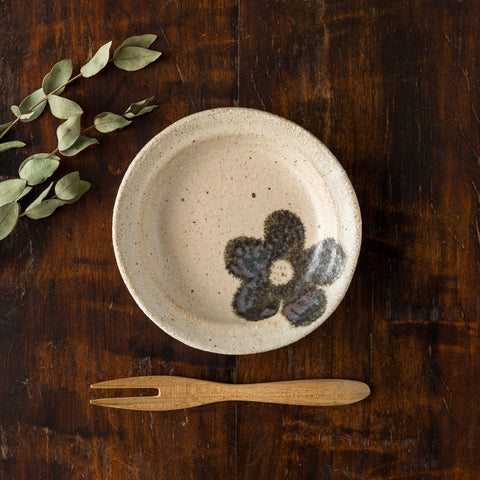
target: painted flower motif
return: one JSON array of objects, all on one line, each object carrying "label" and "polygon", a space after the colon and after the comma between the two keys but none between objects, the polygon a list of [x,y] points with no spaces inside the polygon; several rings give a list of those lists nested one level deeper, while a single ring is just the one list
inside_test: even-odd
[{"label": "painted flower motif", "polygon": [[281,313],[295,326],[305,326],[311,324],[324,313],[327,303],[327,297],[322,287],[332,284],[342,273],[345,265],[346,255],[342,247],[332,238],[328,238],[306,250],[304,228],[300,219],[290,211],[278,210],[269,215],[264,223],[264,240],[248,237],[238,237],[229,241],[225,250],[225,261],[227,270],[243,282],[234,297],[232,306],[236,313],[247,320],[258,321],[273,316],[281,309]]}]

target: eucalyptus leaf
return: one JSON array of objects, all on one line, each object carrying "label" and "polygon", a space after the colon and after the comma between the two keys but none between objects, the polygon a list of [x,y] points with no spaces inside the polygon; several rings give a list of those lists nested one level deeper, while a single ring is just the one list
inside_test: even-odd
[{"label": "eucalyptus leaf", "polygon": [[19,200],[28,194],[32,189],[32,187],[30,186],[26,186],[23,191],[17,199],[17,201]]},{"label": "eucalyptus leaf", "polygon": [[144,114],[148,113],[159,105],[153,105],[147,106],[152,101],[154,97],[150,97],[144,100],[134,103],[132,103],[125,112],[124,115],[125,117],[130,119]]},{"label": "eucalyptus leaf", "polygon": [[[22,101],[18,107],[19,111],[22,116],[21,120],[24,122],[30,122],[34,120],[40,116],[46,106],[46,101],[45,94],[41,88],[29,95]],[[30,115],[32,111],[34,115]],[[33,109],[30,108],[36,105]]]},{"label": "eucalyptus leaf", "polygon": [[59,161],[60,157],[57,156],[52,154],[46,153],[38,153],[32,155],[28,157],[21,163],[19,167],[19,171],[27,162],[33,159],[43,160],[46,159],[51,159]]},{"label": "eucalyptus leaf", "polygon": [[106,66],[109,60],[110,54],[110,48],[112,44],[112,40],[101,47],[99,49],[95,54],[86,64],[81,67],[80,71],[83,77],[87,78],[92,76],[96,74]]},{"label": "eucalyptus leaf", "polygon": [[130,112],[125,114],[125,117],[130,119],[143,115],[152,111],[159,106],[157,105],[152,105],[150,106],[144,107],[144,108],[140,110],[137,114],[134,114]]},{"label": "eucalyptus leaf", "polygon": [[69,99],[56,95],[48,95],[48,101],[52,114],[56,117],[60,119],[67,119],[73,116],[81,115],[83,112],[82,108],[75,102]]},{"label": "eucalyptus leaf", "polygon": [[35,115],[35,111],[34,110],[30,111],[27,113],[22,113],[20,109],[17,105],[12,105],[10,108],[14,115],[22,121],[25,121],[29,119],[34,115]]},{"label": "eucalyptus leaf", "polygon": [[24,142],[18,141],[10,141],[8,142],[0,143],[0,153],[2,153],[8,150],[15,148],[20,148],[25,146],[26,145]]},{"label": "eucalyptus leaf", "polygon": [[39,158],[34,155],[25,160],[19,167],[19,174],[20,178],[25,179],[29,185],[37,185],[43,182],[48,178],[53,175],[60,163],[58,159],[50,158]]},{"label": "eucalyptus leaf", "polygon": [[[18,106],[17,105],[13,105],[10,107],[13,114],[17,117],[21,117],[22,115],[22,114]],[[29,113],[33,113],[35,112],[31,112]]]},{"label": "eucalyptus leaf", "polygon": [[4,124],[0,125],[0,135],[8,129],[13,122],[14,121],[12,121]]},{"label": "eucalyptus leaf", "polygon": [[137,102],[135,102],[131,104],[130,105],[126,111],[126,113],[128,112],[137,113],[144,107],[148,105],[154,98],[153,96],[147,98]]},{"label": "eucalyptus leaf", "polygon": [[76,142],[80,135],[80,120],[81,116],[77,115],[69,118],[58,127],[56,132],[58,141],[58,147],[59,151],[63,151],[69,148]]},{"label": "eucalyptus leaf", "polygon": [[27,207],[26,212],[30,210],[35,208],[36,206],[40,204],[49,192],[54,182],[51,182],[48,187],[44,189],[36,199]]},{"label": "eucalyptus leaf", "polygon": [[22,179],[11,179],[0,182],[0,206],[13,202],[21,195],[26,185],[26,180]]},{"label": "eucalyptus leaf", "polygon": [[0,207],[0,240],[2,240],[6,237],[12,232],[16,225],[19,217],[20,211],[20,205],[16,202],[10,203]]},{"label": "eucalyptus leaf", "polygon": [[68,157],[73,156],[77,154],[89,146],[95,144],[99,144],[99,142],[96,138],[83,136],[80,136],[73,145],[69,148],[60,152],[63,155]]},{"label": "eucalyptus leaf", "polygon": [[103,112],[95,117],[94,122],[95,128],[100,132],[104,133],[108,133],[118,129],[124,128],[132,122],[124,118],[123,116],[111,113],[112,112]]},{"label": "eucalyptus leaf", "polygon": [[131,46],[146,48],[149,48],[152,44],[157,38],[157,35],[151,34],[145,34],[138,36],[133,36],[124,41],[116,50],[116,52],[124,47]]},{"label": "eucalyptus leaf", "polygon": [[44,218],[49,216],[59,207],[65,204],[62,200],[56,199],[48,199],[39,203],[39,204],[32,208],[29,207],[25,212],[27,217],[33,219],[39,219]]},{"label": "eucalyptus leaf", "polygon": [[113,59],[116,67],[128,71],[135,71],[145,67],[159,58],[162,53],[155,51],[140,47],[130,46],[120,47],[115,51]]},{"label": "eucalyptus leaf", "polygon": [[[42,84],[42,88],[45,96],[46,95],[50,94],[69,80],[72,74],[73,68],[71,59],[62,60],[55,64],[51,71],[44,77]],[[58,90],[55,93],[59,94],[62,93],[65,87],[63,87]]]},{"label": "eucalyptus leaf", "polygon": [[72,199],[64,202],[67,204],[71,204],[77,201],[89,190],[91,186],[90,182],[84,180],[80,180],[77,187],[76,186],[78,194]]},{"label": "eucalyptus leaf", "polygon": [[59,180],[58,181],[55,186],[55,193],[58,198],[62,200],[68,201],[74,199],[78,195],[81,190],[80,185],[81,180],[78,171],[74,171],[66,175]]}]

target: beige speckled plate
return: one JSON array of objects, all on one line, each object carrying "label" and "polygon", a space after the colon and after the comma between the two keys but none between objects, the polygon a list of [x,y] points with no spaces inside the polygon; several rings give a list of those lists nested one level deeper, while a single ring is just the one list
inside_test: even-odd
[{"label": "beige speckled plate", "polygon": [[120,272],[130,292],[145,314],[167,333],[189,345],[207,351],[230,354],[244,354],[271,350],[291,343],[303,337],[323,323],[339,304],[349,286],[357,260],[361,241],[361,217],[355,193],[342,167],[326,147],[306,130],[282,118],[257,110],[238,108],[223,108],[196,113],[175,123],[153,138],[139,153],[130,166],[119,189],[113,215],[113,243]]}]

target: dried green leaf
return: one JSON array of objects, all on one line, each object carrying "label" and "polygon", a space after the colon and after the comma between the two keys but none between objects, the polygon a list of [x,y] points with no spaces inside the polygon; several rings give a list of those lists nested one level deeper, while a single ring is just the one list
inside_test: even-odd
[{"label": "dried green leaf", "polygon": [[26,145],[24,142],[18,141],[10,141],[8,142],[0,143],[0,153],[2,153],[8,150],[15,148],[20,148],[25,146]]},{"label": "dried green leaf", "polygon": [[17,201],[19,200],[28,194],[32,189],[32,187],[30,186],[26,186],[23,191],[17,199]]},{"label": "dried green leaf", "polygon": [[54,158],[42,158],[43,154],[37,154],[26,159],[19,167],[19,174],[20,178],[25,179],[29,185],[37,185],[43,182],[48,178],[53,175],[60,163],[58,157]]},{"label": "dried green leaf", "polygon": [[91,186],[90,182],[84,180],[80,180],[76,188],[78,193],[77,194],[73,199],[64,202],[67,204],[71,204],[77,201],[89,190]]},{"label": "dried green leaf", "polygon": [[41,203],[46,196],[49,192],[54,182],[51,182],[48,187],[44,189],[36,199],[27,207],[26,212],[29,211],[34,208]]},{"label": "dried green leaf", "polygon": [[142,108],[146,106],[152,101],[154,97],[152,96],[137,102],[132,103],[128,108],[125,113],[130,112],[137,114]]},{"label": "dried green leaf", "polygon": [[138,36],[133,36],[124,41],[116,50],[115,52],[119,50],[124,47],[130,46],[146,48],[149,48],[152,44],[157,38],[157,35],[153,34],[146,34]]},{"label": "dried green leaf", "polygon": [[49,95],[48,100],[49,105],[52,113],[56,118],[63,119],[67,119],[73,116],[81,115],[83,112],[82,108],[75,102],[67,98],[56,95]]},{"label": "dried green leaf", "polygon": [[104,133],[108,133],[118,129],[124,128],[132,122],[119,115],[108,112],[103,112],[95,117],[94,122],[95,128],[100,132]]},{"label": "dried green leaf", "polygon": [[106,66],[109,60],[110,54],[110,48],[112,44],[112,40],[101,47],[99,49],[95,54],[86,64],[81,67],[80,71],[83,77],[87,78],[92,76],[96,74]]},{"label": "dried green leaf", "polygon": [[132,118],[148,113],[159,105],[153,105],[147,106],[152,101],[154,97],[150,97],[144,100],[134,103],[132,103],[124,113],[124,117],[131,119]]},{"label": "dried green leaf", "polygon": [[21,195],[26,185],[26,180],[22,179],[11,179],[0,182],[0,206],[13,202]]},{"label": "dried green leaf", "polygon": [[27,113],[22,114],[21,110],[20,109],[17,105],[12,105],[10,108],[14,115],[22,121],[26,121],[35,115],[35,111],[33,110]]},{"label": "dried green leaf", "polygon": [[13,122],[14,121],[12,121],[4,124],[0,125],[0,135],[8,129]]},{"label": "dried green leaf", "polygon": [[[73,68],[71,59],[66,59],[62,60],[55,64],[51,71],[44,77],[42,84],[42,88],[45,96],[49,94],[65,83],[69,80],[72,74]],[[59,94],[62,93],[65,87],[63,87],[58,90],[55,93]]]},{"label": "dried green leaf", "polygon": [[8,236],[12,232],[16,225],[19,217],[20,211],[20,205],[16,202],[10,203],[0,207],[0,240],[2,240]]},{"label": "dried green leaf", "polygon": [[55,193],[58,198],[62,200],[69,201],[75,198],[79,194],[80,190],[80,179],[79,172],[75,171],[68,174],[63,177],[56,183],[55,188]]},{"label": "dried green leaf", "polygon": [[25,212],[26,216],[32,219],[39,219],[44,218],[49,216],[59,207],[65,204],[62,200],[56,199],[48,199],[43,201],[36,206],[32,208],[29,207]]},{"label": "dried green leaf", "polygon": [[128,71],[135,71],[145,67],[159,58],[162,53],[155,51],[140,47],[125,46],[127,47],[120,47],[115,51],[113,59],[116,67]]},{"label": "dried green leaf", "polygon": [[58,147],[59,151],[63,151],[69,148],[76,142],[80,135],[80,120],[81,116],[77,115],[69,118],[58,127],[56,132],[58,141]]},{"label": "dried green leaf", "polygon": [[83,136],[80,136],[73,145],[69,148],[65,150],[60,152],[63,155],[68,157],[73,156],[77,154],[89,146],[94,144],[98,144],[100,142],[96,138]]},{"label": "dried green leaf", "polygon": [[19,169],[20,170],[26,163],[32,159],[44,160],[45,159],[51,159],[59,161],[60,159],[61,158],[56,155],[55,155],[47,153],[38,153],[32,155],[28,157],[20,164]]},{"label": "dried green leaf", "polygon": [[[21,115],[21,122],[30,122],[34,120],[40,116],[46,106],[46,100],[45,95],[42,89],[38,89],[23,100],[18,107],[18,111],[16,114],[13,108],[12,106],[12,110],[17,117]],[[33,109],[31,108],[36,105]]]},{"label": "dried green leaf", "polygon": [[144,108],[140,110],[137,114],[130,113],[125,114],[125,117],[130,119],[136,117],[143,115],[152,111],[159,106],[157,105],[152,105],[150,106],[144,107]]}]

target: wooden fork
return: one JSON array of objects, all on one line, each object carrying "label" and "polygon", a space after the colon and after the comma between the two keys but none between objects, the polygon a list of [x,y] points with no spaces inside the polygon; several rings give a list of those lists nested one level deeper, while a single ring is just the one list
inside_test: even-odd
[{"label": "wooden fork", "polygon": [[92,384],[90,388],[131,389],[157,389],[159,394],[152,396],[103,398],[91,400],[91,404],[109,407],[136,410],[156,411],[182,409],[212,403],[226,401],[242,401],[315,406],[334,406],[350,404],[363,400],[371,393],[367,384],[358,381],[338,379],[314,379],[251,384],[227,384],[209,381],[173,376],[146,376],[118,379]]}]

